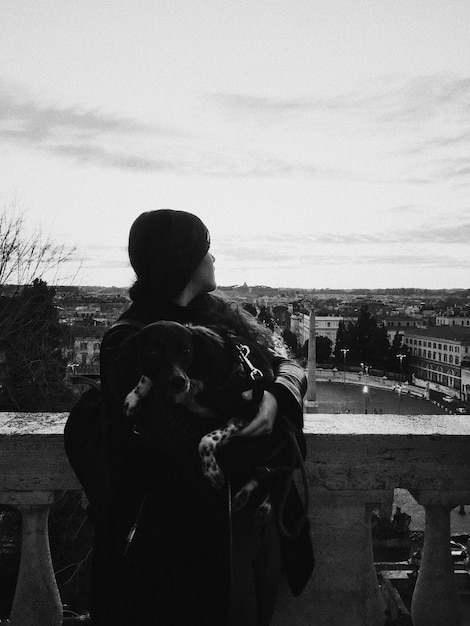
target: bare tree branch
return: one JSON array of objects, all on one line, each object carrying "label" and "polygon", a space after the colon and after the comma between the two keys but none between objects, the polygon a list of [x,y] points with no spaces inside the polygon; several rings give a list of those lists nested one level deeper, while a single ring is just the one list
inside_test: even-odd
[{"label": "bare tree branch", "polygon": [[31,284],[34,279],[43,279],[46,273],[57,270],[72,259],[76,248],[69,248],[64,245],[55,245],[49,237],[44,237],[40,228],[28,234],[24,213],[19,212],[14,202],[0,213],[0,289],[7,284],[23,285]]}]

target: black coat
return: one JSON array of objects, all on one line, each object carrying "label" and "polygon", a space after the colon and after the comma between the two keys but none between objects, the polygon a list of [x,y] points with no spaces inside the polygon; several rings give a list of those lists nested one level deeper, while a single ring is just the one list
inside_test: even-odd
[{"label": "black coat", "polygon": [[[95,528],[95,537],[91,595],[93,624],[101,626],[161,624],[165,626],[222,626],[225,622],[230,584],[230,521],[227,489],[214,490],[202,476],[196,440],[175,437],[165,426],[165,420],[153,420],[158,425],[150,439],[133,433],[122,417],[123,400],[137,381],[129,377],[124,363],[126,338],[137,331],[129,326],[119,326],[106,335],[101,346],[101,379],[106,408],[104,445],[106,449],[105,463],[96,480],[104,485],[90,499],[90,517]],[[302,400],[305,390],[305,374],[294,362],[278,357],[272,357],[275,380],[269,389],[277,398],[280,413],[289,417],[302,448],[303,407]],[[293,593],[298,594],[304,588],[313,568],[313,558],[307,521],[296,541],[282,539],[282,550],[285,570]],[[133,305],[121,316],[147,324],[164,318],[184,323],[214,323],[214,314],[205,307],[181,307],[174,305],[153,307]],[[285,527],[293,527],[303,511],[296,489],[291,487],[284,512]],[[131,544],[127,541],[131,528],[138,523]],[[254,445],[246,438],[246,449]]]}]

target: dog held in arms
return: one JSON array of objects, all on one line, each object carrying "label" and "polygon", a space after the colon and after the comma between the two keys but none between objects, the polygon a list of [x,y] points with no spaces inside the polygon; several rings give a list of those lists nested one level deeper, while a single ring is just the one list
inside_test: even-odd
[{"label": "dog held in arms", "polygon": [[[198,447],[204,476],[214,488],[221,488],[226,480],[216,455],[255,417],[265,387],[274,379],[267,348],[235,337],[225,330],[218,327],[184,325],[171,321],[160,321],[148,325],[136,333],[131,340],[132,351],[136,354],[141,377],[134,389],[127,395],[124,406],[124,413],[129,418],[135,418],[142,404],[151,397],[157,402],[170,402],[184,414],[186,423],[180,425],[180,433],[196,428],[203,434]],[[271,470],[268,464],[276,455],[274,442],[269,444],[270,452],[262,459],[256,475],[245,478],[232,500],[232,510],[236,511],[246,506],[252,494],[258,487],[265,486]],[[255,521],[262,522],[271,511],[270,495],[263,492],[261,502],[255,511]],[[242,391],[253,389],[253,401],[242,400]]]}]

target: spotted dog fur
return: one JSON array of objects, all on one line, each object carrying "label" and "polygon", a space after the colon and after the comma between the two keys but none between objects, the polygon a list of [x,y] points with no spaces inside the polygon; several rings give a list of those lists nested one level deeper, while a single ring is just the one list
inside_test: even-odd
[{"label": "spotted dog fur", "polygon": [[[238,420],[232,420],[223,428],[217,429],[202,437],[198,447],[199,454],[202,462],[202,470],[206,478],[214,488],[220,489],[225,484],[225,477],[223,471],[217,462],[216,455],[217,450],[224,445],[246,425],[246,422]],[[252,478],[239,489],[232,500],[232,508],[234,512],[241,510],[247,505],[251,495],[260,485],[260,481],[256,478]],[[262,525],[268,520],[272,510],[272,502],[269,494],[267,494],[263,501],[257,506],[254,517],[254,523],[258,525]]]},{"label": "spotted dog fur", "polygon": [[[149,397],[170,399],[174,404],[185,408],[189,420],[196,420],[199,424],[219,422],[218,427],[203,435],[198,446],[203,474],[214,488],[221,488],[225,482],[224,472],[217,461],[216,453],[244,428],[258,411],[251,406],[251,413],[247,414],[247,403],[241,399],[242,392],[250,387],[239,358],[227,338],[210,328],[199,326],[188,326],[170,321],[160,321],[145,327],[132,338],[131,348],[136,356],[141,375],[136,385],[127,396],[124,402],[124,412],[127,417],[137,419],[144,399]],[[233,510],[238,510],[246,506],[252,493],[261,484],[255,476],[239,489],[233,499]],[[269,361],[258,346],[252,346],[253,356],[257,361],[256,366],[262,368],[267,384],[274,379]],[[271,505],[268,496],[257,509],[256,516],[260,522],[269,514]],[[225,416],[221,421],[220,414]]]},{"label": "spotted dog fur", "polygon": [[220,447],[228,443],[229,439],[242,429],[247,424],[239,420],[231,420],[225,427],[214,430],[202,437],[198,447],[199,454],[202,462],[202,470],[204,475],[213,487],[217,488],[221,488],[225,482],[224,473],[217,462],[215,454]]}]

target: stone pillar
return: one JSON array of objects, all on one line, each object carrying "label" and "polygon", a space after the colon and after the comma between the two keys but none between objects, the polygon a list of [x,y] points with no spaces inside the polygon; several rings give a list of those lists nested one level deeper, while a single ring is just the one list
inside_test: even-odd
[{"label": "stone pillar", "polygon": [[0,502],[16,507],[22,514],[22,542],[20,567],[10,621],[10,626],[60,626],[62,622],[62,605],[53,570],[49,546],[48,529],[48,519],[49,511],[53,501],[53,492],[32,491],[0,493]]},{"label": "stone pillar", "polygon": [[450,511],[462,502],[466,503],[470,502],[470,492],[442,492],[426,490],[411,491],[414,498],[425,507],[426,517],[423,552],[419,573],[412,601],[411,612],[414,626],[441,626],[445,624],[456,626],[462,625],[462,618],[458,592],[454,574],[454,566],[450,551]]},{"label": "stone pillar", "polygon": [[310,488],[311,514],[310,518],[313,544],[316,562],[314,573],[302,595],[298,598],[287,601],[286,590],[280,598],[272,626],[312,626],[383,626],[385,620],[385,609],[383,597],[378,584],[373,557],[371,530],[371,516],[373,508],[390,497],[389,490],[356,490],[332,491]]}]

